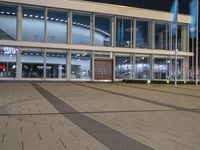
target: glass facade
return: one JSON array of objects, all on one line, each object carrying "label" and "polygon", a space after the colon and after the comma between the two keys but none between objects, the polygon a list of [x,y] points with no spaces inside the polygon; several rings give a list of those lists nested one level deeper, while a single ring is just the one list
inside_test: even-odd
[{"label": "glass facade", "polygon": [[[11,4],[0,4],[0,42],[6,42],[3,40],[14,40],[36,42],[41,42],[46,43],[38,46],[43,48],[30,49],[35,43],[29,46],[29,42],[24,42],[26,46],[14,48],[9,46],[4,46],[0,47],[0,77],[16,78],[61,79],[92,79],[92,70],[95,74],[95,58],[109,58],[112,65],[112,77],[115,72],[115,79],[174,79],[175,60],[159,53],[156,57],[147,55],[152,54],[152,50],[157,49],[166,51],[175,49],[175,36],[171,36],[170,22],[163,22],[155,20],[144,20],[141,18],[131,18],[124,16],[119,16],[108,14],[92,13],[44,7],[35,7],[27,5]],[[178,25],[178,34],[177,47],[179,51],[188,51],[188,24],[183,23]],[[188,62],[185,61],[187,56],[182,57],[178,54],[178,68],[178,79],[181,80],[185,78],[187,71],[186,67]],[[134,48],[149,49],[149,54],[141,50],[137,49],[137,53],[135,53]],[[75,45],[91,45],[94,49],[89,48],[81,46],[76,48]],[[118,47],[114,54],[111,45],[113,48]],[[52,45],[49,43],[62,43]],[[69,48],[70,44],[75,44]],[[71,51],[66,51],[67,47]],[[108,55],[104,56],[105,51]],[[101,47],[94,47],[96,46],[103,46]]]},{"label": "glass facade", "polygon": [[95,16],[95,24],[94,39],[94,45],[99,46],[111,46],[111,19],[110,17],[100,16]]},{"label": "glass facade", "polygon": [[15,78],[16,76],[16,56],[18,52],[18,49],[17,49],[13,47],[0,47],[0,78],[5,78],[3,77],[11,78],[9,77]]},{"label": "glass facade", "polygon": [[62,79],[60,78],[64,78],[68,77],[66,75],[66,65],[67,61],[66,56],[66,51],[55,50],[53,51],[47,51],[46,58],[46,78],[57,78]]},{"label": "glass facade", "polygon": [[0,5],[0,39],[11,40],[16,40],[16,36],[17,20],[17,6],[10,6],[4,5]]},{"label": "glass facade", "polygon": [[72,21],[73,19],[72,26],[72,42],[73,44],[86,45],[90,45],[90,16],[86,15],[77,14],[73,14]]},{"label": "glass facade", "polygon": [[22,28],[22,40],[27,41],[40,42],[44,42],[44,9],[38,9],[26,7],[24,7],[23,10]]},{"label": "glass facade", "polygon": [[155,49],[169,50],[169,25],[167,24],[156,23],[155,26]]},{"label": "glass facade", "polygon": [[116,22],[116,46],[119,47],[131,47],[131,20],[124,19],[120,19],[118,18]]},{"label": "glass facade", "polygon": [[91,54],[86,52],[87,53],[72,53],[71,56],[71,79],[90,79],[91,77]]},{"label": "glass facade", "polygon": [[132,73],[132,58],[129,56],[116,56],[115,65],[115,78],[118,79],[131,79]]},{"label": "glass facade", "polygon": [[146,57],[142,56],[140,57],[136,57],[136,68],[135,66],[136,72],[136,78],[139,79],[150,79],[150,57]]},{"label": "glass facade", "polygon": [[136,48],[150,48],[149,33],[149,22],[145,21],[136,21]]},{"label": "glass facade", "polygon": [[67,12],[63,12],[51,10],[48,10],[48,15],[47,32],[47,41],[51,43],[67,43],[67,26],[68,28],[67,23]]},{"label": "glass facade", "polygon": [[30,50],[26,49],[28,50],[23,50],[21,54],[22,71],[22,78],[43,78],[44,76],[44,50],[37,49],[33,50]]}]

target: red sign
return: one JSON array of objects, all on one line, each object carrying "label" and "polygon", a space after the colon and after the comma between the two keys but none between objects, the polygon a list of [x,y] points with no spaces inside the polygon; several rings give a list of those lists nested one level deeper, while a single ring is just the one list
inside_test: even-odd
[{"label": "red sign", "polygon": [[0,65],[0,69],[6,69],[6,66]]}]

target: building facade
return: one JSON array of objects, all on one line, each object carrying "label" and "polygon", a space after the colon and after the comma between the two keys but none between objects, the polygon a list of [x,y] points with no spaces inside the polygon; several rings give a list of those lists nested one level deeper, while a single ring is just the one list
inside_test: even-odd
[{"label": "building facade", "polygon": [[[162,80],[174,80],[175,66],[175,37],[172,35],[171,14],[166,12],[105,4],[82,1],[62,0],[57,1],[47,0],[43,1],[37,0],[0,0],[0,79],[3,80],[7,79],[12,80],[66,80],[101,81],[116,81],[124,79],[139,79]],[[190,16],[178,14],[178,27],[177,31],[178,35],[178,50],[177,54],[178,60],[178,80],[189,80],[189,59],[194,55],[189,50],[189,28]]]}]

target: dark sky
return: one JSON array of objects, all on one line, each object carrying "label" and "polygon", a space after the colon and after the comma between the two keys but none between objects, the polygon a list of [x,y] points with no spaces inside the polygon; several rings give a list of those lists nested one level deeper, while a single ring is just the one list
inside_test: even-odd
[{"label": "dark sky", "polygon": [[[86,0],[88,1],[99,2],[115,4],[128,6],[144,8],[151,9],[159,10],[164,11],[170,11],[171,6],[173,2],[173,0]],[[179,0],[179,12],[181,13],[188,14],[189,10],[189,6],[190,0]]]}]

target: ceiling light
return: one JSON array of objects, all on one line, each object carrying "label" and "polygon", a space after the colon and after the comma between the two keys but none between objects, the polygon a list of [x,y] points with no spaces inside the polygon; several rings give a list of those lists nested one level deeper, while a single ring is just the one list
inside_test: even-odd
[{"label": "ceiling light", "polygon": [[35,18],[38,18],[38,16],[35,16]]},{"label": "ceiling light", "polygon": [[33,15],[28,15],[31,17],[33,17]]},{"label": "ceiling light", "polygon": [[67,20],[64,21],[67,22]]},{"label": "ceiling light", "polygon": [[43,19],[45,17],[42,16],[39,18]]},{"label": "ceiling light", "polygon": [[58,19],[57,17],[56,21],[60,20]]},{"label": "ceiling light", "polygon": [[25,18],[27,15],[28,14],[24,14]]},{"label": "ceiling light", "polygon": [[5,12],[9,15],[11,13],[9,12]]},{"label": "ceiling light", "polygon": [[1,12],[1,14],[4,14],[4,12]]},{"label": "ceiling light", "polygon": [[14,15],[15,15],[15,13],[11,13]]},{"label": "ceiling light", "polygon": [[65,20],[62,19],[59,21],[63,22]]},{"label": "ceiling light", "polygon": [[51,20],[54,20],[54,18],[51,18]]}]

